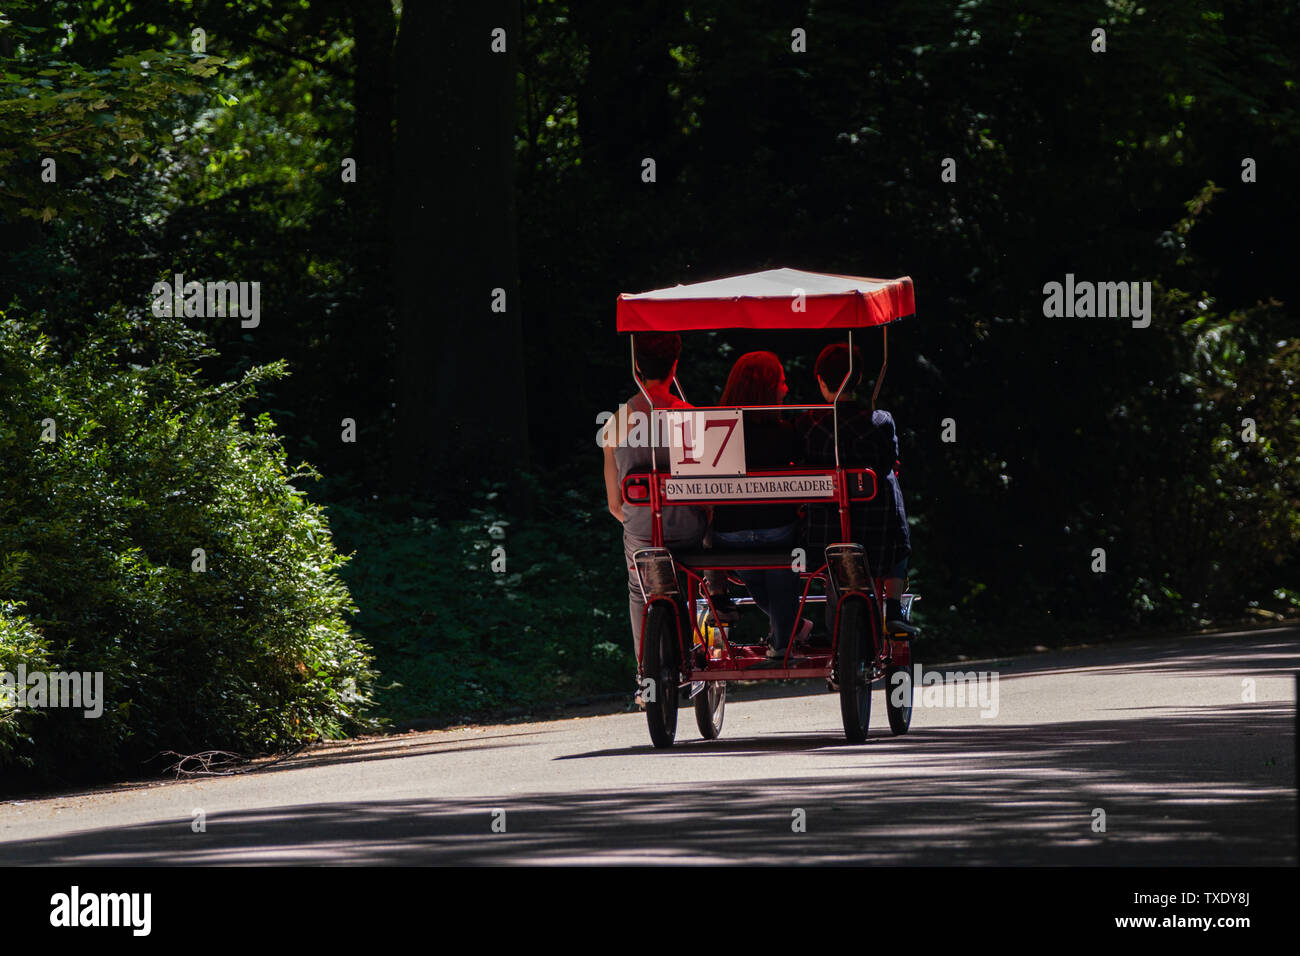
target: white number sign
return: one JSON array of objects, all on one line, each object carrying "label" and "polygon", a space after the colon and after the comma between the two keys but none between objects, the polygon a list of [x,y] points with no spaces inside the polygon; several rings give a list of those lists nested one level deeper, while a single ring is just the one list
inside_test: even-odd
[{"label": "white number sign", "polygon": [[678,476],[744,475],[746,471],[744,444],[743,412],[739,409],[716,410],[676,410],[664,412],[669,440],[671,475]]}]

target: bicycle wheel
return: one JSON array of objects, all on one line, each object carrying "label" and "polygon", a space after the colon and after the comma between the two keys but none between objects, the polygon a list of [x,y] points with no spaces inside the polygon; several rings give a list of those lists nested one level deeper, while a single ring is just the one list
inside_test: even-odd
[{"label": "bicycle wheel", "polygon": [[679,700],[680,667],[676,623],[672,608],[663,604],[654,604],[647,610],[642,657],[642,675],[653,682],[645,692],[647,697],[653,696],[653,700],[646,700],[646,716],[653,745],[659,749],[671,747],[676,734]]}]

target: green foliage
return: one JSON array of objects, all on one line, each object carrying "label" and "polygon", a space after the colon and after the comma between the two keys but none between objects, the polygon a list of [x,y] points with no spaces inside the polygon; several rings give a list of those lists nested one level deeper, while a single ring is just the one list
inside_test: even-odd
[{"label": "green foliage", "polygon": [[[158,115],[174,111],[178,100],[205,94],[206,86],[199,81],[212,78],[226,59],[192,52],[186,47],[139,50],[120,54],[98,68],[71,60],[65,53],[70,38],[65,29],[39,25],[30,2],[7,4],[6,19],[0,19],[0,213],[48,221],[59,215],[92,213],[96,205],[88,197],[98,181],[126,175],[141,161],[157,160]],[[57,180],[48,183],[42,177],[42,161],[56,160]]]},{"label": "green foliage", "polygon": [[[6,601],[23,602],[30,623],[62,670],[104,672],[105,711],[99,720],[51,709],[21,754],[35,759],[36,771],[48,777],[131,770],[161,750],[273,750],[301,741],[346,734],[368,725],[362,715],[374,676],[366,648],[350,633],[347,617],[355,608],[337,573],[345,560],[335,552],[325,514],[295,485],[314,474],[306,465],[290,471],[269,416],[245,424],[240,409],[260,383],[283,374],[281,366],[255,367],[238,382],[207,386],[194,374],[197,361],[209,355],[197,334],[168,318],[135,324],[118,314],[94,324],[83,343],[61,356],[34,321],[0,320],[0,557]],[[195,570],[199,548],[207,570]]]},{"label": "green foliage", "polygon": [[[254,279],[262,283],[264,313],[278,316],[251,334],[234,323],[209,323],[203,330],[222,357],[206,371],[213,376],[234,377],[252,366],[285,359],[295,374],[262,389],[252,408],[273,411],[292,457],[307,457],[327,474],[350,468],[376,483],[387,473],[383,454],[352,455],[333,438],[340,418],[332,392],[349,394],[348,414],[360,423],[361,439],[373,448],[391,417],[392,402],[385,392],[393,336],[372,333],[388,324],[387,203],[368,192],[389,177],[368,162],[366,149],[355,142],[353,13],[342,3],[145,4],[100,0],[91,7],[68,0],[27,0],[4,7],[12,25],[0,30],[0,57],[12,82],[26,89],[54,59],[70,82],[103,89],[112,130],[143,130],[140,140],[79,145],[59,112],[28,103],[0,142],[14,153],[8,169],[0,161],[0,192],[12,186],[12,206],[0,205],[0,251],[9,259],[0,286],[0,306],[25,315],[42,308],[51,314],[50,336],[60,341],[81,335],[76,316],[144,301],[153,282],[181,271],[196,279]],[[82,152],[63,156],[38,144],[47,129]],[[360,183],[340,182],[340,159],[361,158]],[[58,159],[58,183],[42,183],[40,160],[48,154]],[[19,215],[18,206],[60,211],[45,223]],[[207,53],[192,53],[190,30],[200,24],[206,31]],[[370,242],[357,246],[361,223],[374,219]],[[224,57],[216,74],[196,78],[191,68],[212,69]],[[166,78],[179,86],[173,93],[158,87]],[[316,377],[329,368],[328,385]]]},{"label": "green foliage", "polygon": [[[549,477],[532,514],[507,516],[485,493],[463,519],[457,501],[388,499],[396,359],[395,286],[424,293],[436,272],[390,270],[391,209],[408,201],[392,104],[404,96],[436,103],[456,91],[405,87],[389,4],[204,0],[7,0],[0,26],[0,309],[41,319],[5,331],[0,518],[0,656],[117,668],[116,708],[96,725],[30,712],[0,718],[0,759],[103,751],[105,765],[194,741],[270,745],[354,726],[337,678],[363,654],[345,633],[346,581],[388,682],[372,694],[390,717],[447,721],[627,686],[631,665],[617,527],[604,514],[590,422],[633,391],[610,308],[615,292],[776,265],[916,277],[920,316],[893,329],[882,403],[897,415],[928,653],[971,653],[1235,615],[1252,602],[1296,604],[1300,571],[1299,418],[1294,269],[1261,226],[1294,206],[1296,19],[1273,7],[1198,1],[1152,13],[1132,3],[1047,3],[824,0],[796,11],[774,0],[628,6],[523,0],[515,149],[531,458]],[[221,356],[196,370],[199,341],[177,323],[85,325],[117,302],[144,304],[152,282],[180,270],[190,278],[261,280],[265,321],[253,334],[220,320],[203,328]],[[687,336],[680,375],[693,402],[711,401],[739,351],[775,347],[797,398],[812,399],[808,367],[822,342],[728,333]],[[1069,270],[1082,278],[1155,281],[1154,324],[1043,321],[1040,288]],[[324,521],[283,466],[282,440],[329,475],[319,490],[349,564],[336,566]],[[434,150],[407,166],[422,181],[452,181]],[[283,436],[262,419],[236,425],[239,411],[271,410]],[[44,417],[58,422],[57,443],[33,445]],[[940,443],[935,422],[957,419],[958,443]],[[193,25],[206,27],[209,54],[190,52]],[[40,182],[43,157],[58,158],[58,185]],[[1095,25],[1107,28],[1110,53],[1088,50]],[[342,416],[358,422],[357,443],[337,441]],[[358,159],[358,182],[340,182],[340,158]],[[1242,156],[1258,160],[1259,182],[1240,182]],[[507,573],[490,572],[493,544],[506,546]],[[188,571],[195,546],[207,547],[208,573]],[[790,51],[792,26],[807,28],[807,53]],[[1108,574],[1089,570],[1095,546],[1108,550]],[[638,177],[643,156],[658,162],[655,185]],[[957,183],[938,178],[946,157],[956,159]],[[1242,441],[1243,418],[1254,418],[1257,442]],[[419,321],[462,322],[433,308]],[[430,230],[458,229],[429,210]]]},{"label": "green foliage", "polygon": [[[0,674],[17,675],[19,666],[24,665],[29,670],[49,670],[48,646],[43,637],[19,611],[19,607],[11,601],[0,601]],[[19,709],[0,688],[0,769],[13,761],[30,767],[32,760],[30,753],[34,746],[33,734],[43,711],[28,709]],[[0,592],[8,591],[6,582],[12,579],[16,569],[11,562],[0,567]]]},{"label": "green foliage", "polygon": [[1211,556],[1205,569],[1205,586],[1213,607],[1220,611],[1242,595],[1260,591],[1259,583],[1271,580],[1294,558],[1300,538],[1300,340],[1294,335],[1294,321],[1274,302],[1218,315],[1213,297],[1177,293],[1169,304],[1188,317],[1183,327],[1192,356],[1183,375],[1207,424],[1202,444],[1209,472],[1201,489],[1201,523],[1212,530],[1205,543]]},{"label": "green foliage", "polygon": [[[440,520],[436,506],[401,499],[331,505],[332,520],[341,549],[356,551],[343,576],[361,609],[355,626],[375,650],[379,668],[395,682],[375,694],[385,714],[398,721],[425,718],[448,723],[487,713],[521,710],[586,694],[625,691],[635,667],[626,617],[626,587],[616,525],[598,505],[605,500],[594,468],[565,491],[540,491],[534,516],[525,520],[506,517],[496,491],[479,492],[470,519]],[[492,571],[493,547],[504,547],[505,572]],[[538,488],[567,486],[558,476],[549,476]]]}]

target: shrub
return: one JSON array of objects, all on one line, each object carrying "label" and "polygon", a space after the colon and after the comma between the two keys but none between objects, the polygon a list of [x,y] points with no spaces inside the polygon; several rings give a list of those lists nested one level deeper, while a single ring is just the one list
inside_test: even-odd
[{"label": "shrub", "polygon": [[[445,723],[526,710],[590,695],[629,691],[635,666],[627,620],[626,577],[617,526],[603,511],[604,497],[597,466],[536,479],[532,515],[513,514],[504,507],[501,492],[486,487],[478,492],[467,517],[446,517],[435,502],[388,499],[330,505],[340,543],[357,554],[343,573],[361,609],[355,625],[373,647],[384,674],[396,681],[376,693],[385,714],[397,722],[417,719]],[[493,571],[494,549],[499,545],[504,565]]]},{"label": "shrub", "polygon": [[296,485],[315,474],[307,465],[290,471],[271,419],[264,414],[248,424],[239,410],[261,381],[285,374],[283,364],[253,368],[238,383],[204,384],[198,362],[212,355],[199,335],[171,318],[130,321],[119,313],[97,321],[81,341],[56,348],[36,321],[0,320],[0,599],[25,605],[26,621],[11,615],[3,619],[6,655],[41,655],[69,671],[103,671],[105,708],[100,719],[85,719],[79,711],[49,710],[39,722],[21,724],[32,739],[0,734],[0,754],[19,749],[44,779],[138,770],[139,762],[166,750],[268,750],[364,728],[373,679],[368,649],[350,631],[351,598],[337,571],[346,560],[336,553],[324,513]]},{"label": "shrub", "polygon": [[[0,600],[0,673],[16,675],[21,664],[32,670],[49,670],[46,644],[42,636],[18,611],[18,607],[10,602]],[[34,725],[43,712],[16,708],[6,695],[0,692],[0,768],[14,763],[30,767]],[[0,584],[4,583],[5,569],[0,567]]]}]

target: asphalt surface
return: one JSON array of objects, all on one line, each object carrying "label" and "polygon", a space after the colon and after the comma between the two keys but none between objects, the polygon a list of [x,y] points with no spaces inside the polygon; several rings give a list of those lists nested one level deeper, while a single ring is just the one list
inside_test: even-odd
[{"label": "asphalt surface", "polygon": [[957,707],[921,686],[910,733],[891,736],[879,684],[873,699],[871,736],[864,745],[845,744],[836,697],[812,682],[731,690],[720,740],[701,741],[690,710],[683,709],[677,747],[653,751],[642,714],[632,713],[410,734],[328,745],[252,773],[0,803],[0,864],[104,865],[654,863],[838,863],[900,865],[1297,865],[1295,674],[1300,670],[1300,628],[1279,628],[1080,649],[942,668],[996,674],[997,697]]}]

